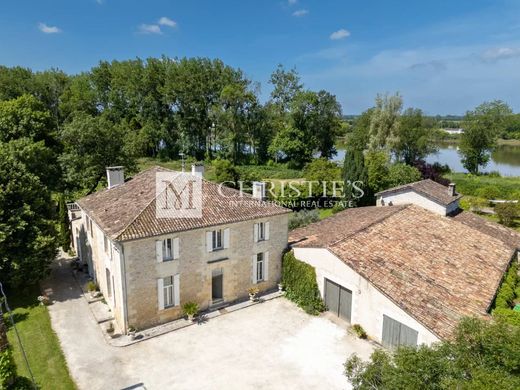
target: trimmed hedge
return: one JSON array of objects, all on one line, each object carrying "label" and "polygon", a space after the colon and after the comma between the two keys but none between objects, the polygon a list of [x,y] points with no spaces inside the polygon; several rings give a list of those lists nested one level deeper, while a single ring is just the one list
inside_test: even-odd
[{"label": "trimmed hedge", "polygon": [[308,314],[316,315],[325,310],[325,305],[321,297],[317,283],[315,269],[310,265],[296,259],[292,251],[286,253],[283,258],[282,267],[282,284],[286,292],[285,296],[307,312]]},{"label": "trimmed hedge", "polygon": [[520,312],[507,308],[498,308],[493,311],[493,317],[499,321],[503,321],[511,325],[518,326],[520,327]]},{"label": "trimmed hedge", "polygon": [[519,281],[517,273],[518,271],[518,262],[514,261],[511,265],[505,276],[502,284],[498,291],[494,306],[496,309],[500,308],[507,309],[511,308],[516,295],[515,290],[517,290],[519,286],[517,286]]}]

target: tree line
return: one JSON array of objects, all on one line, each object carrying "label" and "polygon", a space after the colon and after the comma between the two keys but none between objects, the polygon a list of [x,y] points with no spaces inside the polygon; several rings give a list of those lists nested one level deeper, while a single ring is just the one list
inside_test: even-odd
[{"label": "tree line", "polygon": [[[65,229],[66,215],[63,194],[86,194],[94,191],[105,181],[105,167],[112,165],[122,165],[131,173],[137,171],[137,157],[176,159],[182,154],[199,161],[221,159],[232,164],[263,164],[269,161],[283,162],[300,169],[316,155],[329,159],[336,153],[335,140],[342,128],[341,108],[334,95],[326,91],[312,91],[305,88],[297,72],[278,66],[271,76],[272,92],[267,102],[261,103],[259,97],[259,84],[247,78],[241,70],[225,64],[219,59],[197,58],[163,58],[156,58],[101,62],[88,71],[73,76],[56,69],[37,72],[21,67],[0,67],[0,201],[2,208],[0,219],[0,280],[15,285],[29,284],[39,280],[56,253],[57,244],[68,246],[67,234],[56,231]],[[55,204],[61,204],[59,213]]]}]

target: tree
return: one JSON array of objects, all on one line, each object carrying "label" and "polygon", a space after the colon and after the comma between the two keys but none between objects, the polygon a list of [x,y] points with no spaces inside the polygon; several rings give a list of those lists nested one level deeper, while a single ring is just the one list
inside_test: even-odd
[{"label": "tree", "polygon": [[303,86],[300,82],[300,78],[295,68],[288,71],[284,69],[283,65],[279,64],[276,70],[271,74],[269,83],[273,85],[273,89],[271,93],[271,100],[279,109],[282,113],[288,111],[292,102],[297,94],[302,91]]},{"label": "tree", "polygon": [[365,156],[365,163],[367,170],[367,176],[368,186],[370,189],[371,193],[376,193],[383,190],[388,188],[388,177],[389,171],[388,167],[389,163],[389,158],[387,154],[383,151],[368,151]]},{"label": "tree", "polygon": [[134,171],[136,167],[135,157],[125,148],[125,129],[121,126],[115,125],[103,116],[94,117],[80,113],[69,123],[64,126],[61,136],[64,147],[64,152],[59,158],[64,171],[66,183],[72,188],[85,190],[89,193],[93,192],[105,176],[106,166],[121,165],[130,173]]},{"label": "tree", "polygon": [[37,282],[47,274],[48,267],[55,256],[57,245],[53,220],[54,214],[54,206],[47,188],[43,185],[38,177],[28,171],[25,165],[12,156],[4,144],[0,144],[0,282],[15,287],[26,286]]},{"label": "tree", "polygon": [[353,127],[352,133],[347,142],[348,149],[351,149],[359,151],[363,151],[367,149],[370,138],[370,128],[371,120],[374,109],[370,108],[362,113],[355,121]]},{"label": "tree", "polygon": [[421,174],[417,168],[401,163],[396,163],[389,166],[386,187],[390,188],[414,182],[421,180]]},{"label": "tree", "polygon": [[307,91],[296,93],[293,99],[291,106],[290,117],[292,125],[303,133],[306,144],[311,153],[318,150],[320,157],[329,158],[336,154],[334,143],[341,129],[341,108],[334,96],[324,91],[317,92]]},{"label": "tree", "polygon": [[70,222],[64,194],[60,194],[58,208],[59,206],[58,220],[59,218],[59,244],[65,253],[70,250],[71,241]]},{"label": "tree", "polygon": [[[365,165],[365,159],[363,150],[359,150],[349,146],[346,150],[343,168],[343,175],[346,200],[354,202],[358,206],[371,204],[372,196],[369,190],[368,179],[368,173],[367,168]],[[359,197],[361,194],[355,189],[354,185],[363,191],[363,196]]]},{"label": "tree", "polygon": [[281,153],[281,157],[289,161],[290,164],[295,167],[301,167],[306,163],[312,160],[312,150],[305,141],[305,136],[304,132],[297,128],[286,125],[277,133],[269,147],[269,153],[278,157]]},{"label": "tree", "polygon": [[428,155],[435,152],[437,149],[433,140],[433,135],[432,131],[426,128],[424,118],[421,109],[407,108],[400,117],[400,123],[395,132],[395,139],[391,145],[391,149],[397,160],[409,165],[413,165],[416,161],[424,159]]},{"label": "tree", "polygon": [[28,138],[34,141],[44,141],[47,146],[51,147],[56,145],[56,139],[55,128],[50,114],[45,108],[43,104],[34,97],[30,95],[23,95],[15,99],[0,102],[0,142],[7,142],[21,138]]},{"label": "tree", "polygon": [[453,341],[444,341],[430,346],[422,345],[418,347],[401,347],[392,352],[379,349],[374,352],[368,362],[364,362],[355,355],[351,356],[345,364],[345,374],[355,390],[374,389],[512,389],[520,388],[520,378],[519,374],[520,360],[520,327],[511,326],[501,322],[496,323],[470,318],[461,320],[456,330]]},{"label": "tree", "polygon": [[397,93],[392,96],[377,94],[375,102],[376,104],[371,114],[370,123],[370,128],[369,132],[370,136],[369,141],[369,150],[378,150],[387,148],[391,145],[396,142],[397,135],[400,124],[400,116],[403,102],[402,101],[402,97]]},{"label": "tree", "polygon": [[505,130],[506,124],[506,119],[511,113],[511,109],[504,103],[500,101],[494,101],[492,102],[486,102],[475,108],[475,110],[466,113],[463,123],[464,132],[461,136],[460,151],[463,166],[471,173],[478,174],[480,166],[485,167],[489,161],[491,153],[496,144],[497,137]]},{"label": "tree", "polygon": [[495,206],[495,211],[499,219],[499,222],[504,225],[509,227],[514,226],[515,219],[519,217],[519,209],[517,203],[500,203]]},{"label": "tree", "polygon": [[0,297],[0,389],[2,390],[10,388],[14,381],[16,377],[16,367],[12,355],[12,351],[8,342],[2,307],[3,301],[3,297]]},{"label": "tree", "polygon": [[239,187],[238,182],[240,179],[240,175],[238,171],[231,161],[223,159],[218,158],[213,161],[213,166],[215,170],[215,178],[218,183],[223,183],[230,187],[236,188]]},{"label": "tree", "polygon": [[341,168],[335,163],[323,158],[319,158],[313,160],[304,167],[303,173],[306,180],[310,182],[319,182],[313,185],[314,193],[323,193],[323,188],[326,188],[327,195],[332,196],[335,188],[336,196],[341,195],[339,186],[332,183],[341,181]]}]

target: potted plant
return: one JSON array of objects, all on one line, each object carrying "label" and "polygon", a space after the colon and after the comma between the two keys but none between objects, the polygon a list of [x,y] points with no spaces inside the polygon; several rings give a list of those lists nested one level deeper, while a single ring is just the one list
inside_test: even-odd
[{"label": "potted plant", "polygon": [[187,302],[182,306],[183,312],[187,317],[188,321],[193,321],[194,318],[197,314],[199,310],[199,307],[197,303],[193,302]]},{"label": "potted plant", "polygon": [[95,298],[98,296],[99,288],[97,284],[93,281],[89,281],[87,284],[87,290],[89,291],[91,298]]},{"label": "potted plant", "polygon": [[368,338],[366,332],[361,325],[357,324],[353,324],[352,327],[353,330],[359,338],[364,339]]},{"label": "potted plant", "polygon": [[113,323],[114,322],[110,322],[107,328],[106,327],[106,332],[111,336],[109,337],[113,337],[115,330]]},{"label": "potted plant", "polygon": [[255,301],[258,293],[259,293],[259,289],[256,287],[252,287],[248,289],[249,298],[251,301]]},{"label": "potted plant", "polygon": [[135,340],[136,336],[136,333],[137,329],[135,327],[131,326],[129,326],[128,331],[128,333],[127,333],[131,340]]}]

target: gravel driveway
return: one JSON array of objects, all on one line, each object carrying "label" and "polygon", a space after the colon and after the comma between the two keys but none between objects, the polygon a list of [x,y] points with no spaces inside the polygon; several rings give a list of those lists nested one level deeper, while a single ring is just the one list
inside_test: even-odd
[{"label": "gravel driveway", "polygon": [[53,327],[61,342],[72,376],[80,389],[235,389],[346,389],[351,388],[342,374],[342,365],[348,355],[355,352],[365,359],[374,350],[371,344],[347,334],[344,328],[323,317],[311,317],[283,297],[212,319],[203,324],[182,329],[126,347],[113,347],[106,344],[99,328],[92,317],[87,304],[71,274],[69,264],[64,261],[56,261],[52,274],[46,285],[53,288],[53,298],[58,301],[49,307]]}]

